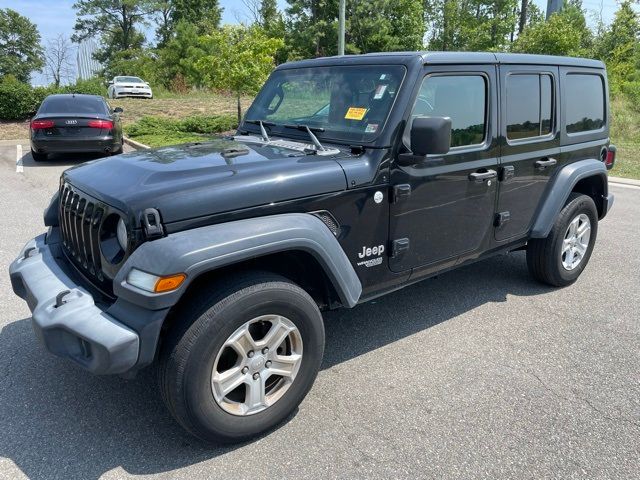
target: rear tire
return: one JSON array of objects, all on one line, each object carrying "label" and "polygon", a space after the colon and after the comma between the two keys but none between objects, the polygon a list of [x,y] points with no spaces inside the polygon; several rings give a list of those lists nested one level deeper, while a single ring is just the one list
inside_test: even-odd
[{"label": "rear tire", "polygon": [[594,247],[597,235],[598,215],[594,201],[591,197],[578,193],[571,193],[566,204],[557,217],[548,236],[543,239],[533,239],[528,242],[527,251],[527,265],[532,276],[540,282],[559,287],[567,286],[575,282],[587,265]]},{"label": "rear tire", "polygon": [[[286,419],[304,398],[314,382],[322,360],[324,345],[324,327],[321,314],[315,302],[305,291],[285,278],[272,274],[251,272],[202,289],[185,298],[175,317],[178,323],[168,332],[160,351],[159,384],[165,404],[178,423],[193,435],[207,442],[236,442],[248,439],[271,429]],[[221,386],[230,385],[220,380],[226,375],[233,376],[234,390],[222,390]],[[295,369],[282,376],[273,372],[284,372],[290,361],[296,364]],[[250,325],[259,331],[247,334]],[[265,349],[271,338],[275,346]],[[237,352],[249,348],[242,355]],[[223,358],[227,365],[222,369]],[[260,339],[260,331],[266,332]]]},{"label": "rear tire", "polygon": [[43,162],[47,160],[48,158],[48,154],[44,153],[40,153],[36,152],[32,149],[31,148],[31,153],[32,157],[35,162]]}]

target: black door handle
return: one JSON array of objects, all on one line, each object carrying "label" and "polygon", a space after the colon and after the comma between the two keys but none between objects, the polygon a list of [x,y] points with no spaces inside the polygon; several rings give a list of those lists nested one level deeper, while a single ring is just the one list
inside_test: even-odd
[{"label": "black door handle", "polygon": [[552,158],[545,158],[535,162],[535,167],[540,170],[543,170],[549,167],[553,166],[557,164],[557,160]]},{"label": "black door handle", "polygon": [[496,178],[498,173],[494,170],[486,170],[484,171],[475,172],[469,174],[468,178],[470,181],[474,181],[479,183],[489,179]]}]

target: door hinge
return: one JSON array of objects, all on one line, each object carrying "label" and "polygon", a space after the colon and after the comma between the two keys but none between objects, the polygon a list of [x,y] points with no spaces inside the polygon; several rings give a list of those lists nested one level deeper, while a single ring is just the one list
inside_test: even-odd
[{"label": "door hinge", "polygon": [[504,212],[500,212],[496,214],[494,222],[494,226],[496,227],[500,227],[510,220],[510,214],[509,210]]},{"label": "door hinge", "polygon": [[410,243],[408,238],[402,238],[393,241],[392,246],[392,257],[395,257],[410,249]]},{"label": "door hinge", "polygon": [[514,166],[503,166],[500,171],[500,173],[499,180],[503,182],[507,181],[514,177],[515,175],[515,170]]},{"label": "door hinge", "polygon": [[396,203],[400,201],[405,198],[409,197],[411,194],[411,184],[398,184],[393,187],[393,202]]}]

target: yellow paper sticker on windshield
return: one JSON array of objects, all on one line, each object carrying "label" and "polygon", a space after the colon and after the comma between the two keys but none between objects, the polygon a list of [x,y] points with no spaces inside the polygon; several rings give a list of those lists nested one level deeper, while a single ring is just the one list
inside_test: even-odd
[{"label": "yellow paper sticker on windshield", "polygon": [[362,120],[364,117],[368,109],[367,108],[351,107],[350,107],[347,112],[344,118],[350,120]]}]

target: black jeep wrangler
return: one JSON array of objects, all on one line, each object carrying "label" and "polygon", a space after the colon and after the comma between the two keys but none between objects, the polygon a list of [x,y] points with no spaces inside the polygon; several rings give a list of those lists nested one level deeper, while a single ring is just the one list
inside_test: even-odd
[{"label": "black jeep wrangler", "polygon": [[322,310],[353,306],[447,270],[498,254],[524,249],[533,278],[559,288],[574,283],[587,264],[595,244],[598,223],[612,206],[613,196],[608,193],[607,170],[615,160],[615,148],[609,145],[609,109],[606,71],[600,61],[570,58],[484,53],[390,53],[317,59],[278,66],[261,90],[235,135],[210,142],[122,155],[70,168],[61,177],[59,190],[43,216],[49,232],[30,241],[10,267],[13,290],[29,304],[37,336],[51,352],[74,361],[94,373],[130,375],[151,364],[158,364],[160,390],[170,412],[185,429],[205,441],[239,441],[269,429],[285,419],[310,390],[322,361],[324,342]]}]

